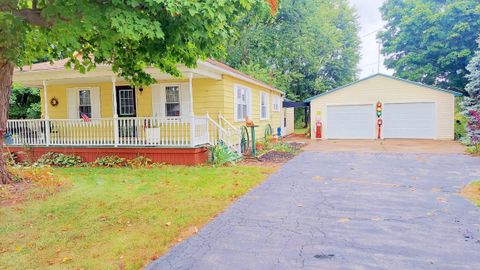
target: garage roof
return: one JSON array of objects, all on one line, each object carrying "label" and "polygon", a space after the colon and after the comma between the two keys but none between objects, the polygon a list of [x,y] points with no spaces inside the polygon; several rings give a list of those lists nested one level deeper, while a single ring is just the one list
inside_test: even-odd
[{"label": "garage roof", "polygon": [[384,74],[379,73],[367,77],[337,88],[328,91],[315,96],[309,98],[305,100],[305,102],[309,102],[317,98],[331,93],[345,88],[363,81],[370,79],[374,77],[381,76],[392,79],[400,81],[418,86],[429,88],[433,90],[444,92],[451,94],[455,96],[462,96],[462,94],[458,92],[448,90],[432,86],[426,85],[421,83],[408,80]]}]

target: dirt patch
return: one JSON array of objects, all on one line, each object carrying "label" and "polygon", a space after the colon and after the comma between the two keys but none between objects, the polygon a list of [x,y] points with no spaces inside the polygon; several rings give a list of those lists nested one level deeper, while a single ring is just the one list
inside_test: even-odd
[{"label": "dirt patch", "polygon": [[25,182],[21,182],[23,183],[18,183],[6,185],[0,185],[0,207],[5,207],[15,205],[21,203],[26,199],[26,195],[30,189],[31,187],[31,183]]},{"label": "dirt patch", "polygon": [[460,192],[460,195],[466,198],[472,202],[476,205],[480,207],[480,181],[476,181],[478,182],[473,182],[464,187]]},{"label": "dirt patch", "polygon": [[[373,152],[405,153],[417,153],[421,154],[425,153],[432,154],[465,154],[466,150],[466,147],[458,142],[445,140],[401,140],[387,139],[385,140],[312,140],[305,148],[306,151],[323,152]],[[420,156],[419,158],[419,162],[423,162]]]}]

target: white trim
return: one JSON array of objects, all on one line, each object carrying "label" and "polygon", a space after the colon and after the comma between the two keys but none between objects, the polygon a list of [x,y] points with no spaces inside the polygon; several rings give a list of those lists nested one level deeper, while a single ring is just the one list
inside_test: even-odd
[{"label": "white trim", "polygon": [[[75,101],[75,105],[76,117],[74,118],[68,118],[71,119],[79,119],[79,105],[80,107],[79,98],[79,91],[84,90],[88,90],[90,91],[90,95],[91,109],[92,118],[101,118],[101,100],[100,87],[95,87],[90,86],[86,87],[74,87],[66,88],[67,94],[67,98],[68,100],[68,92],[71,91],[76,91],[75,96],[76,100]],[[93,100],[93,91],[98,91],[99,95],[98,105]],[[70,113],[71,107],[70,101],[67,100],[67,114],[68,116]],[[94,106],[98,106],[98,114],[100,115],[94,115],[94,110],[95,112]]]},{"label": "white trim", "polygon": [[112,114],[114,118],[116,118],[118,117],[117,108],[116,90],[116,77],[114,76],[112,76],[112,96],[113,100],[112,102],[113,106],[112,106],[113,111]]},{"label": "white trim", "polygon": [[234,118],[235,116],[234,122],[242,122],[246,120],[244,118],[240,119],[238,118],[237,105],[238,104],[237,91],[241,88],[245,90],[246,101],[247,109],[246,115],[249,117],[252,117],[252,89],[246,86],[239,84],[234,84]]},{"label": "white trim", "polygon": [[[178,82],[175,82],[171,83],[161,83],[153,84],[152,87],[152,116],[154,112],[153,106],[155,106],[155,103],[160,104],[160,106],[163,106],[164,115],[161,117],[174,118],[183,118],[188,117],[194,115],[182,115],[182,83]],[[167,105],[166,94],[166,87],[178,87],[179,93],[180,116],[167,116],[166,103]],[[164,98],[157,102],[153,99],[154,84],[160,86],[160,95],[163,95]]]},{"label": "white trim", "polygon": [[[277,112],[281,111],[282,106],[281,103],[282,105],[282,100],[281,96],[276,95],[272,95],[272,111]],[[277,105],[277,109],[275,109],[275,105]]]},{"label": "white trim", "polygon": [[[269,103],[269,95],[267,92],[263,91],[259,91],[259,98],[260,96],[259,105],[260,108],[259,115],[260,120],[268,120],[269,118],[269,112],[270,108]],[[265,103],[266,109],[266,113],[265,117],[262,117],[262,99],[264,96],[266,100],[264,101]]]},{"label": "white trim", "polygon": [[45,119],[49,119],[48,106],[48,102],[47,87],[47,83],[44,79],[43,82],[43,86],[44,102],[44,113],[45,113],[44,117]]},{"label": "white trim", "polygon": [[282,95],[286,94],[284,92],[277,89],[264,83],[258,81],[248,77],[226,69],[222,68],[210,63],[202,61],[198,61],[197,63],[199,66],[203,65],[209,68],[214,69],[232,77],[243,80],[244,81],[263,87],[281,94]]}]

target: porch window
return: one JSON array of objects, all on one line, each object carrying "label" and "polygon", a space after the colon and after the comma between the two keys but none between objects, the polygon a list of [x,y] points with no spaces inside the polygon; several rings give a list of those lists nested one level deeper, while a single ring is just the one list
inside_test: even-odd
[{"label": "porch window", "polygon": [[265,92],[260,92],[260,119],[264,120],[267,119],[268,119],[269,106],[268,105],[268,94]]},{"label": "porch window", "polygon": [[166,94],[166,100],[165,104],[166,108],[166,116],[169,117],[173,117],[180,116],[180,98],[179,87],[177,86],[168,86],[165,88]]},{"label": "porch window", "polygon": [[124,116],[134,116],[135,114],[135,106],[134,89],[130,88],[126,88],[124,89],[120,89],[118,90],[119,98],[119,115]]},{"label": "porch window", "polygon": [[251,90],[248,88],[238,85],[235,88],[235,117],[236,121],[241,121],[245,120],[245,118],[251,114]]},{"label": "porch window", "polygon": [[90,118],[92,118],[92,110],[91,95],[90,90],[80,90],[78,91],[79,95],[79,117],[81,118],[83,114],[89,117]]}]

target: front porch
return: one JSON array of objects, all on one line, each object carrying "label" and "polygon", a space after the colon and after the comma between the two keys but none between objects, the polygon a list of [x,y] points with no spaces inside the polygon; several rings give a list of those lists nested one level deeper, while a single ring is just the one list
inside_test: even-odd
[{"label": "front porch", "polygon": [[[6,142],[9,146],[11,152],[21,153],[19,158],[23,160],[28,158],[35,160],[43,154],[49,152],[54,152],[74,154],[81,156],[85,162],[94,161],[98,156],[116,155],[127,158],[133,158],[137,156],[144,156],[150,158],[156,162],[189,165],[203,163],[207,158],[206,147],[217,144],[220,140],[233,149],[238,149],[240,143],[239,130],[232,126],[226,128],[222,127],[208,115],[202,116],[193,116],[184,118],[176,117],[171,118],[159,117],[102,118],[84,119],[50,119],[8,120]],[[24,156],[27,152],[29,157]],[[223,119],[220,114],[219,119]],[[227,121],[218,121],[224,123]]]}]

